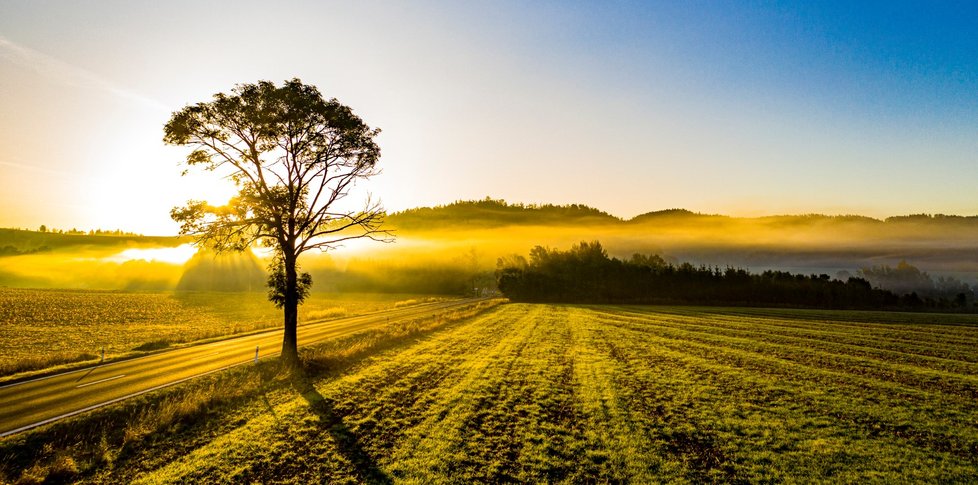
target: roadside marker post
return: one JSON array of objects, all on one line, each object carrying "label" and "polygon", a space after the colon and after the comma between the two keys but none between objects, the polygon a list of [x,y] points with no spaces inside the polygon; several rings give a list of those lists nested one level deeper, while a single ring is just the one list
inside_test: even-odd
[{"label": "roadside marker post", "polygon": [[104,363],[105,356],[105,352],[104,345],[101,349],[101,354],[100,363]]},{"label": "roadside marker post", "polygon": [[257,364],[259,356],[259,346],[256,346],[254,361]]}]

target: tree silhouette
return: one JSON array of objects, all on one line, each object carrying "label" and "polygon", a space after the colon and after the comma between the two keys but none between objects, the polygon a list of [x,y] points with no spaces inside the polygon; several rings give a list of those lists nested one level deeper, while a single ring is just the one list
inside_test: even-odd
[{"label": "tree silhouette", "polygon": [[376,174],[375,164],[381,152],[374,139],[381,130],[369,127],[346,106],[333,99],[325,100],[316,87],[292,79],[279,88],[267,81],[236,86],[230,94],[216,93],[211,101],[187,106],[174,114],[164,128],[164,142],[194,148],[186,160],[188,166],[223,171],[239,191],[225,206],[216,207],[198,199],[171,210],[172,219],[181,223],[181,233],[193,235],[198,243],[219,251],[242,250],[256,243],[273,248],[276,254],[270,265],[269,298],[284,312],[283,360],[290,365],[297,364],[297,309],[312,282],[309,275],[298,271],[298,259],[301,254],[314,249],[330,250],[343,241],[358,238],[391,241],[391,234],[381,228],[384,215],[382,207],[368,196],[359,211],[339,207],[357,181]]}]

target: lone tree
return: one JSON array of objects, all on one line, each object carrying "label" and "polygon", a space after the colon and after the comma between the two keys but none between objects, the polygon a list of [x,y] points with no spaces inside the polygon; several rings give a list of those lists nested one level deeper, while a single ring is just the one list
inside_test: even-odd
[{"label": "lone tree", "polygon": [[164,142],[193,148],[186,161],[189,166],[223,171],[239,191],[225,206],[214,206],[196,199],[171,211],[171,217],[181,224],[181,233],[194,236],[198,244],[220,251],[242,251],[254,244],[274,248],[275,256],[269,266],[268,298],[284,312],[283,360],[289,365],[297,365],[297,310],[312,283],[309,273],[299,273],[298,257],[303,253],[315,249],[326,251],[347,240],[359,238],[390,241],[392,235],[381,228],[384,214],[380,205],[368,196],[360,210],[341,209],[338,203],[347,196],[356,182],[376,174],[375,164],[381,152],[374,139],[380,130],[369,127],[346,106],[333,99],[325,100],[317,88],[294,79],[279,87],[268,81],[235,86],[231,94],[217,93],[212,101],[188,106],[173,114],[164,129]]}]

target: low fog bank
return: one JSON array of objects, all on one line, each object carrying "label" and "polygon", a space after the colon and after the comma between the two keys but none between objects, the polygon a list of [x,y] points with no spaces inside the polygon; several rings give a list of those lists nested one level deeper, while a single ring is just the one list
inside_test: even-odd
[{"label": "low fog bank", "polygon": [[[544,224],[458,224],[447,229],[443,220],[411,228],[395,217],[391,225],[397,228],[397,242],[389,245],[360,240],[327,254],[306,254],[299,260],[304,270],[313,274],[313,291],[464,294],[493,288],[497,260],[514,254],[524,255],[535,245],[562,249],[583,241],[600,241],[611,256],[627,260],[634,254],[657,254],[670,263],[688,262],[697,266],[742,268],[755,272],[773,270],[804,274],[823,274],[839,279],[867,274],[865,270],[896,268],[903,262],[926,274],[936,287],[942,277],[978,286],[978,219],[925,216],[894,218],[883,221],[861,217],[793,216],[745,219],[694,214],[683,211],[665,211],[625,221],[581,209],[584,215],[561,224],[559,217]],[[264,292],[266,259],[252,252],[216,255],[198,251],[179,238],[123,238],[74,236],[69,240],[17,230],[5,241],[0,233],[0,246],[12,248],[0,256],[0,286],[131,290],[240,291]],[[881,287],[898,291],[890,280],[866,278]]]}]

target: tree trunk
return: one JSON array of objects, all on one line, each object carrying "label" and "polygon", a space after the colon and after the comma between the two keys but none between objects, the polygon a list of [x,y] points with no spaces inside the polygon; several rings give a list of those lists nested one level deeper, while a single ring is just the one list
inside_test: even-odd
[{"label": "tree trunk", "polygon": [[296,258],[294,255],[288,254],[284,257],[284,263],[286,276],[285,301],[283,308],[284,312],[284,330],[283,345],[281,354],[283,363],[288,366],[293,367],[297,367],[299,362],[297,347],[297,325],[298,291],[297,281]]}]

